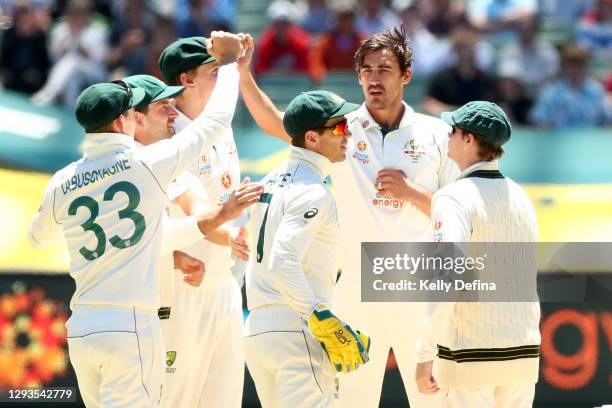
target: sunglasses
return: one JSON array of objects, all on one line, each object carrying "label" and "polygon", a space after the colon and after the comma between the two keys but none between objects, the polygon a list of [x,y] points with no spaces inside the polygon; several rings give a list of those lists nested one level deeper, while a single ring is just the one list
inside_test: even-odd
[{"label": "sunglasses", "polygon": [[311,129],[313,130],[321,130],[319,129],[331,130],[331,131],[334,136],[341,136],[345,134],[348,128],[348,123],[346,119],[332,126],[324,127],[319,127]]},{"label": "sunglasses", "polygon": [[132,99],[133,95],[132,89],[128,84],[121,80],[114,80],[116,81],[111,81],[111,83],[117,84],[124,88],[127,92],[124,98],[122,109],[124,112],[130,109],[130,103]]}]

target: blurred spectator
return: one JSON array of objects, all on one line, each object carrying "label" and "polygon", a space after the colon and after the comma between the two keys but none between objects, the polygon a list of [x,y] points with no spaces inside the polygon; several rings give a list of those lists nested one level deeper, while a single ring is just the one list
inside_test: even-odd
[{"label": "blurred spectator", "polygon": [[467,28],[459,28],[452,33],[452,43],[454,51],[458,57],[456,64],[439,72],[433,77],[426,97],[423,103],[423,110],[437,117],[441,112],[453,110],[469,101],[478,100],[497,101],[497,86],[496,79],[477,67],[475,56],[476,48],[479,38],[475,32]]},{"label": "blurred spectator", "polygon": [[498,78],[498,99],[497,103],[502,107],[509,116],[512,122],[518,124],[527,125],[529,120],[529,113],[533,104],[533,99],[528,93],[525,87],[521,81],[521,75],[517,72],[500,75]]},{"label": "blurred spectator", "polygon": [[538,13],[540,17],[568,23],[573,23],[587,11],[593,5],[593,0],[538,0]]},{"label": "blurred spectator", "polygon": [[[236,0],[204,0],[200,6],[198,6],[195,12],[205,17],[209,24],[215,27],[224,27],[227,31],[231,31],[236,17]],[[157,0],[157,2],[171,3],[175,1],[176,17],[176,22],[177,26],[190,19],[194,11],[192,11],[191,0]],[[170,10],[174,7],[164,6],[165,10]],[[209,32],[203,33],[208,36]],[[170,14],[165,14],[169,16]]]},{"label": "blurred spectator", "polygon": [[556,128],[567,128],[590,127],[603,125],[608,122],[605,101],[605,91],[601,84],[587,77],[587,73],[590,54],[587,50],[576,44],[567,44],[561,52],[561,77],[543,89],[537,99],[531,114],[531,121],[537,125]]},{"label": "blurred spectator", "polygon": [[155,28],[152,33],[151,42],[146,56],[144,73],[154,76],[161,79],[162,77],[158,64],[159,58],[162,52],[168,45],[176,40],[176,36],[174,16],[170,16],[156,15],[154,25]]},{"label": "blurred spectator", "polygon": [[105,64],[108,47],[107,31],[103,25],[94,22],[91,18],[91,4],[89,0],[71,0],[66,9],[66,19],[57,24],[51,31],[50,48],[52,58],[55,63],[43,88],[33,96],[34,103],[47,104],[61,96],[65,105],[72,108],[80,91],[92,83],[104,81],[107,75]]},{"label": "blurred spectator", "polygon": [[516,37],[516,31],[521,23],[535,15],[537,5],[535,0],[473,0],[468,2],[467,13],[468,21],[478,30],[484,32],[497,34],[500,39],[505,40],[514,40]]},{"label": "blurred spectator", "polygon": [[342,70],[354,72],[354,55],[358,48],[361,42],[364,38],[356,31],[354,23],[354,18],[356,7],[354,0],[337,0],[331,3],[332,10],[335,15],[335,28],[330,32],[323,35],[313,51],[313,75],[316,81],[323,78],[328,70]]},{"label": "blurred spectator", "polygon": [[178,36],[183,38],[195,36],[204,36],[209,37],[211,31],[219,30],[226,31],[231,31],[231,28],[228,22],[223,19],[215,18],[215,14],[209,13],[210,9],[209,0],[188,0],[189,12],[186,19],[177,19],[176,28]]},{"label": "blurred spectator", "polygon": [[45,31],[40,27],[36,19],[35,12],[29,1],[23,0],[15,3],[12,9],[12,18],[13,26],[6,31],[2,38],[0,57],[0,75],[5,88],[28,94],[32,94],[40,89],[45,83],[50,65]]},{"label": "blurred spectator", "polygon": [[[91,13],[100,15],[107,20],[111,20],[113,17],[113,5],[118,3],[123,4],[132,0],[91,0]],[[57,20],[66,14],[69,5],[72,0],[35,0],[38,2],[42,2],[51,3],[53,7],[52,6],[51,16],[53,20]]]},{"label": "blurred spectator", "polygon": [[577,41],[583,46],[593,52],[603,52],[610,53],[612,58],[612,0],[596,0],[595,7],[584,16],[578,25],[576,33]]},{"label": "blurred spectator", "polygon": [[257,75],[264,73],[270,70],[278,70],[287,72],[306,73],[311,73],[310,52],[309,44],[310,40],[309,34],[296,25],[296,10],[294,4],[287,0],[276,0],[269,5],[267,15],[271,23],[262,34],[258,46],[258,55],[254,65],[254,70]]},{"label": "blurred spectator", "polygon": [[610,71],[604,81],[604,85],[605,89],[608,94],[612,94],[612,71]]},{"label": "blurred spectator", "polygon": [[392,6],[400,18],[404,26],[408,40],[408,45],[413,49],[412,70],[412,74],[418,76],[426,76],[434,73],[447,66],[448,57],[448,47],[445,43],[434,36],[421,21],[418,3],[413,0],[394,0]]},{"label": "blurred spectator", "polygon": [[519,27],[519,35],[520,41],[516,44],[509,44],[504,47],[500,54],[498,72],[499,76],[515,78],[519,80],[524,88],[530,91],[531,95],[535,95],[539,90],[557,75],[559,68],[559,60],[557,51],[553,46],[546,42],[537,40],[539,20],[536,16],[521,23]]},{"label": "blurred spectator", "polygon": [[311,34],[318,34],[326,32],[333,26],[331,18],[333,12],[327,5],[326,0],[308,0],[296,3],[296,7],[298,8],[300,16],[300,25],[303,29]]},{"label": "blurred spectator", "polygon": [[462,2],[455,0],[429,0],[420,2],[419,6],[422,18],[429,31],[439,37],[448,37],[457,26],[466,24],[465,8]]},{"label": "blurred spectator", "polygon": [[110,70],[119,70],[111,76],[122,77],[138,74],[146,71],[145,63],[148,45],[150,44],[153,20],[153,16],[148,13],[145,0],[133,0],[124,2],[120,14],[111,22],[110,31],[110,43],[111,47],[107,57],[107,64]]},{"label": "blurred spectator", "polygon": [[356,17],[356,25],[358,32],[366,37],[368,37],[376,33],[382,32],[399,24],[399,22],[395,15],[390,9],[385,6],[384,0],[363,0],[362,6]]}]

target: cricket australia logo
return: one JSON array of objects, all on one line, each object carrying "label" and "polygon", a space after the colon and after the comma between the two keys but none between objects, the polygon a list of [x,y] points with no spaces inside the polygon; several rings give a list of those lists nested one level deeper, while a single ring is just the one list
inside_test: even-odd
[{"label": "cricket australia logo", "polygon": [[368,164],[370,160],[369,159],[369,155],[365,152],[367,148],[367,143],[363,140],[358,142],[356,146],[358,148],[353,151],[352,157],[357,160],[364,164]]},{"label": "cricket australia logo", "polygon": [[226,190],[230,188],[232,184],[232,180],[231,175],[227,172],[225,172],[221,177],[221,182],[223,186]]},{"label": "cricket australia logo", "polygon": [[166,354],[166,366],[167,364],[166,371],[168,373],[174,373],[176,370],[176,368],[171,366],[175,363],[176,357],[177,354],[176,351],[167,351]]},{"label": "cricket australia logo", "polygon": [[408,155],[413,163],[417,163],[420,159],[420,158],[426,154],[424,147],[419,143],[417,139],[413,138],[404,144],[403,149],[404,154]]}]

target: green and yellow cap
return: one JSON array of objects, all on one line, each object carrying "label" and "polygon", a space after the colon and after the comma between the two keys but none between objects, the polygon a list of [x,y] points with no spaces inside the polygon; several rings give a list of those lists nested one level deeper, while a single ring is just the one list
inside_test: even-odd
[{"label": "green and yellow cap", "polygon": [[92,85],[82,91],[77,99],[75,111],[76,118],[80,125],[87,131],[95,130],[111,122],[119,116],[142,102],[145,97],[145,91],[138,88],[133,89],[121,81],[111,83],[100,83]]},{"label": "green and yellow cap", "polygon": [[497,146],[501,146],[510,139],[512,130],[510,122],[506,114],[499,106],[494,103],[486,101],[471,101],[452,112],[443,112],[440,117],[449,124],[473,133],[480,139]]},{"label": "green and yellow cap", "polygon": [[348,102],[336,94],[328,91],[310,91],[302,93],[293,99],[286,108],[283,120],[285,131],[292,137],[299,137],[306,133],[306,131],[322,126],[327,119],[343,116],[359,108],[359,105]]},{"label": "green and yellow cap", "polygon": [[208,41],[205,37],[190,37],[177,40],[165,48],[161,54],[158,63],[160,70],[165,81],[171,83],[175,80],[178,75],[200,65],[203,65],[215,61],[214,57],[208,54],[206,45]]},{"label": "green and yellow cap", "polygon": [[163,99],[175,97],[183,92],[185,88],[182,86],[169,86],[162,81],[150,75],[135,75],[124,78],[123,81],[133,88],[141,88],[145,93],[145,97],[141,103],[135,108],[139,109],[143,108],[151,103],[159,101]]}]

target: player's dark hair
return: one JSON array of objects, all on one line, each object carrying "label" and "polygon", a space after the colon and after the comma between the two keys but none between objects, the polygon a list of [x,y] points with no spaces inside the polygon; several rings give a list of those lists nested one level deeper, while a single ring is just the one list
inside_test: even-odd
[{"label": "player's dark hair", "polygon": [[503,147],[494,145],[484,140],[478,135],[472,132],[468,131],[464,129],[460,129],[463,137],[468,134],[472,134],[478,143],[478,154],[479,158],[483,161],[490,161],[495,160],[501,158],[504,153]]},{"label": "player's dark hair", "polygon": [[354,63],[356,71],[359,72],[363,64],[365,56],[369,52],[374,52],[386,49],[390,50],[395,56],[399,65],[401,73],[404,73],[407,69],[411,67],[413,50],[407,44],[406,32],[402,24],[399,29],[395,27],[386,31],[372,35],[361,43],[354,57]]},{"label": "player's dark hair", "polygon": [[149,104],[147,104],[141,107],[135,108],[136,111],[146,115],[148,113],[149,109]]},{"label": "player's dark hair", "polygon": [[172,80],[168,83],[168,85],[173,86],[182,86],[180,79],[180,76],[184,73],[188,74],[189,75],[195,75],[195,71],[196,71],[198,67],[195,67],[188,70],[184,71],[180,73]]},{"label": "player's dark hair", "polygon": [[305,133],[301,135],[296,137],[292,137],[291,140],[291,144],[296,147],[305,148]]},{"label": "player's dark hair", "polygon": [[484,161],[490,161],[495,160],[501,158],[504,153],[503,147],[494,145],[481,139],[476,135],[476,138],[478,142],[478,154],[480,158]]}]

